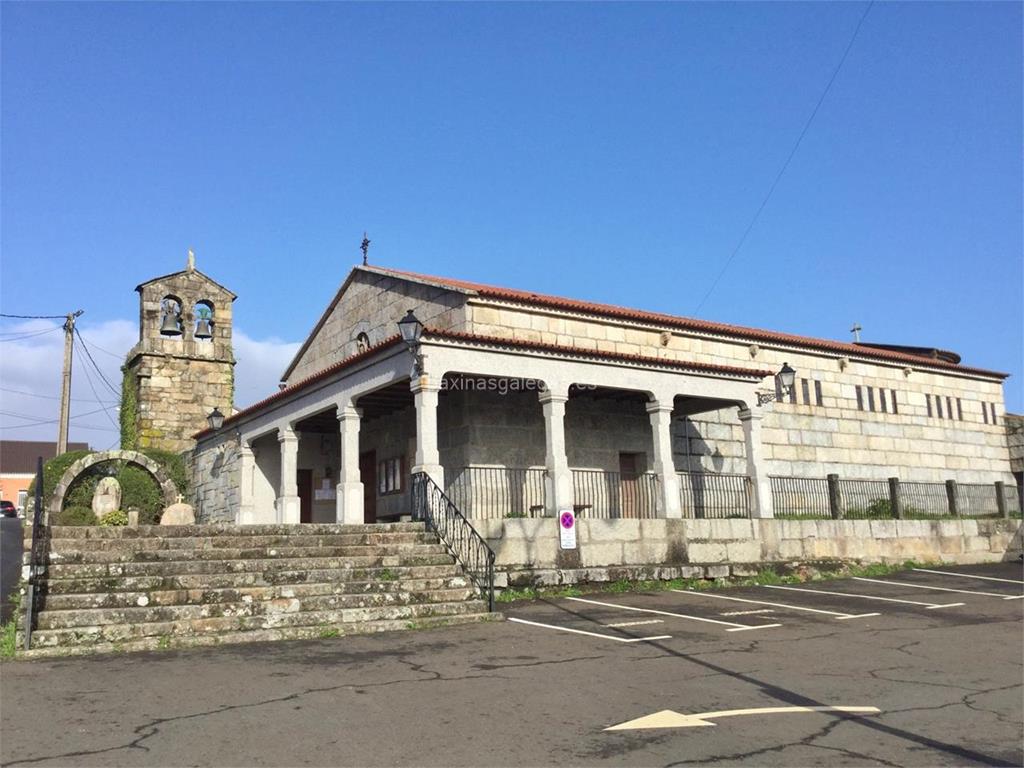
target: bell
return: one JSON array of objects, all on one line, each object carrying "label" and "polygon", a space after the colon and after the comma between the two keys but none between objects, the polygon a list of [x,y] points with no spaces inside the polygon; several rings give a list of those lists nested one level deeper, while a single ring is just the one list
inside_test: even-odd
[{"label": "bell", "polygon": [[201,318],[197,322],[196,329],[194,335],[195,338],[200,339],[207,339],[212,338],[212,334],[211,325],[209,319]]},{"label": "bell", "polygon": [[166,312],[163,317],[160,332],[162,335],[169,336],[177,336],[181,335],[181,331],[179,325],[178,315],[176,313]]}]

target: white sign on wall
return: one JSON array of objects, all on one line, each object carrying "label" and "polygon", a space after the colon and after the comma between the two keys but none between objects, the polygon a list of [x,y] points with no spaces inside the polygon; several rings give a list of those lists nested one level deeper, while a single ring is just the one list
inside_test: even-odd
[{"label": "white sign on wall", "polygon": [[576,523],[575,514],[572,509],[560,510],[558,518],[559,524],[560,549],[577,549],[577,544]]}]

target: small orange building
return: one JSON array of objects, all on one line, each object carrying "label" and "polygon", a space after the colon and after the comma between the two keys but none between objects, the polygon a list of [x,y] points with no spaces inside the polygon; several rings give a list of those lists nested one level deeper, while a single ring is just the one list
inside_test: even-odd
[{"label": "small orange building", "polygon": [[[35,474],[39,457],[46,461],[54,457],[56,453],[56,443],[41,441],[20,441],[0,440],[0,499],[12,501],[18,507],[19,513],[23,514],[26,507],[27,491]],[[68,451],[90,450],[87,442],[68,443]]]}]

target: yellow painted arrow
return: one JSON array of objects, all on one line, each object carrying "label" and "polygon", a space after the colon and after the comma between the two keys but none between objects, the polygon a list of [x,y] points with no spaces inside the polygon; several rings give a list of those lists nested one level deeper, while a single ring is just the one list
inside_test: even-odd
[{"label": "yellow painted arrow", "polygon": [[818,712],[836,712],[848,714],[878,714],[880,710],[874,707],[817,706],[813,707],[801,706],[789,706],[728,710],[688,714],[681,713],[671,710],[664,710],[636,719],[608,727],[605,731],[693,727],[712,726],[716,725],[710,719],[748,715],[767,714],[780,714]]}]

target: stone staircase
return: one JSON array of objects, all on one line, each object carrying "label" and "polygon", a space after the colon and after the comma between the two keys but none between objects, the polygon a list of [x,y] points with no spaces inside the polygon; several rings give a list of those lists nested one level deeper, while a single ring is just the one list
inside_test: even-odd
[{"label": "stone staircase", "polygon": [[[316,525],[81,527],[53,527],[31,650],[18,655],[26,657],[174,648],[272,640],[319,638],[483,621],[498,618],[435,534],[428,532],[421,522],[362,526]],[[18,647],[23,649],[24,609],[20,619]]]}]

